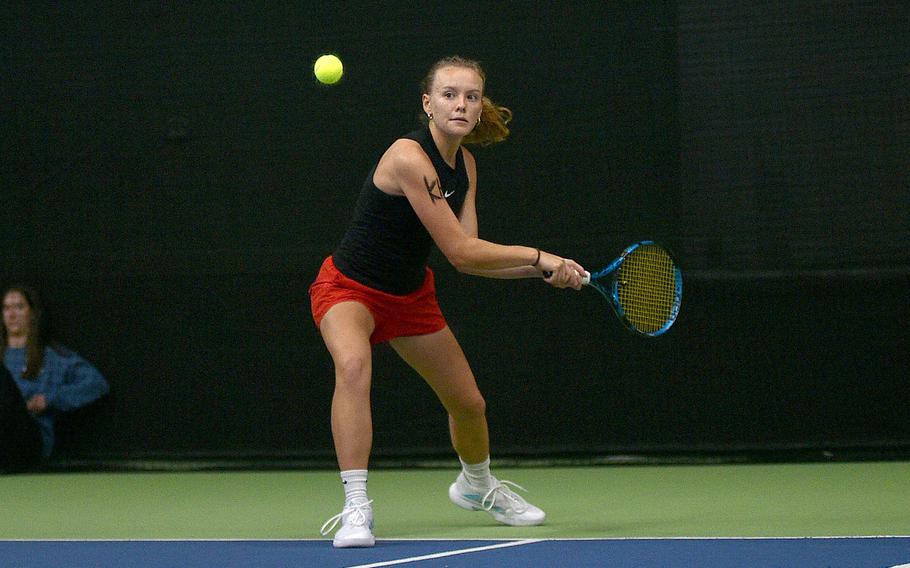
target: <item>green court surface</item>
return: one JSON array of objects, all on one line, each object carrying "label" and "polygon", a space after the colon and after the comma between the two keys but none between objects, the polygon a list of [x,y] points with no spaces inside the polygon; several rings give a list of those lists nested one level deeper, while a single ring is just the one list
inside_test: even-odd
[{"label": "green court surface", "polygon": [[[387,539],[432,538],[472,539],[622,537],[721,537],[910,535],[910,462],[853,462],[751,465],[672,465],[512,468],[493,469],[498,478],[515,481],[530,490],[526,497],[549,513],[544,526],[517,528],[498,525],[484,513],[462,511],[448,502],[447,489],[458,471],[453,469],[373,470],[368,484],[374,504],[377,537]],[[342,490],[336,471],[272,471],[61,473],[0,476],[0,539],[290,539],[321,538],[318,531],[324,520],[340,511]]]}]

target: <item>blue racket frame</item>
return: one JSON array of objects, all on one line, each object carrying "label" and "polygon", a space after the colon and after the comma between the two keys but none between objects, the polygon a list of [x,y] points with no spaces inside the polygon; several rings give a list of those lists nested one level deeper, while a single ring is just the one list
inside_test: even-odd
[{"label": "blue racket frame", "polygon": [[[681,304],[682,294],[682,275],[678,264],[670,253],[658,243],[652,240],[644,240],[628,246],[617,259],[605,268],[590,275],[586,280],[585,284],[595,289],[606,298],[617,315],[627,328],[638,334],[650,337],[657,337],[669,330],[677,318]],[[622,284],[614,277],[610,279],[606,285],[602,283],[607,277],[616,272],[627,256],[639,247],[651,245],[658,246],[668,253],[673,261],[675,286],[674,300],[669,319],[661,328],[650,332],[641,330],[633,325],[626,316],[619,300],[619,289]]]}]

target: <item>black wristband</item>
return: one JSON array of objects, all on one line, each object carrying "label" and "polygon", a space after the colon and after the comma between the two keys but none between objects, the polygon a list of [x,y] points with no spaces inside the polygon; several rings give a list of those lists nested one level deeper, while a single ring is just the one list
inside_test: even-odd
[{"label": "black wristband", "polygon": [[531,266],[535,267],[539,264],[541,253],[540,249],[538,247],[537,250],[537,257],[533,264]]}]

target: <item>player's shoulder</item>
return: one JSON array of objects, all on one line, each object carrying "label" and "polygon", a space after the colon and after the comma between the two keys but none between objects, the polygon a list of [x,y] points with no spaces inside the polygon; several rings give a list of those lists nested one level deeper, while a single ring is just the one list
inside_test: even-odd
[{"label": "player's shoulder", "polygon": [[397,169],[422,168],[427,166],[432,167],[432,163],[418,141],[407,138],[399,138],[392,143],[386,151],[382,159]]},{"label": "player's shoulder", "polygon": [[422,155],[426,155],[420,143],[416,140],[409,138],[402,137],[393,141],[386,152],[391,152],[406,158],[409,157]]},{"label": "player's shoulder", "polygon": [[373,182],[377,187],[390,194],[401,194],[405,188],[415,183],[423,177],[430,177],[434,176],[432,163],[417,141],[401,138],[394,141],[387,149],[380,159],[373,175]]}]

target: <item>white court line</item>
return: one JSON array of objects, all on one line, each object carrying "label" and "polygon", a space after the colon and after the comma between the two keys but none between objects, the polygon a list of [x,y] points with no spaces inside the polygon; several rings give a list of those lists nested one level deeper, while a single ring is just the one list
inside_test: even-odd
[{"label": "white court line", "polygon": [[541,542],[546,539],[526,539],[528,540],[513,541],[492,545],[471,548],[438,553],[421,556],[405,558],[368,564],[359,565],[348,567],[351,568],[373,568],[389,566],[445,557],[465,554],[502,548],[512,547]]}]

